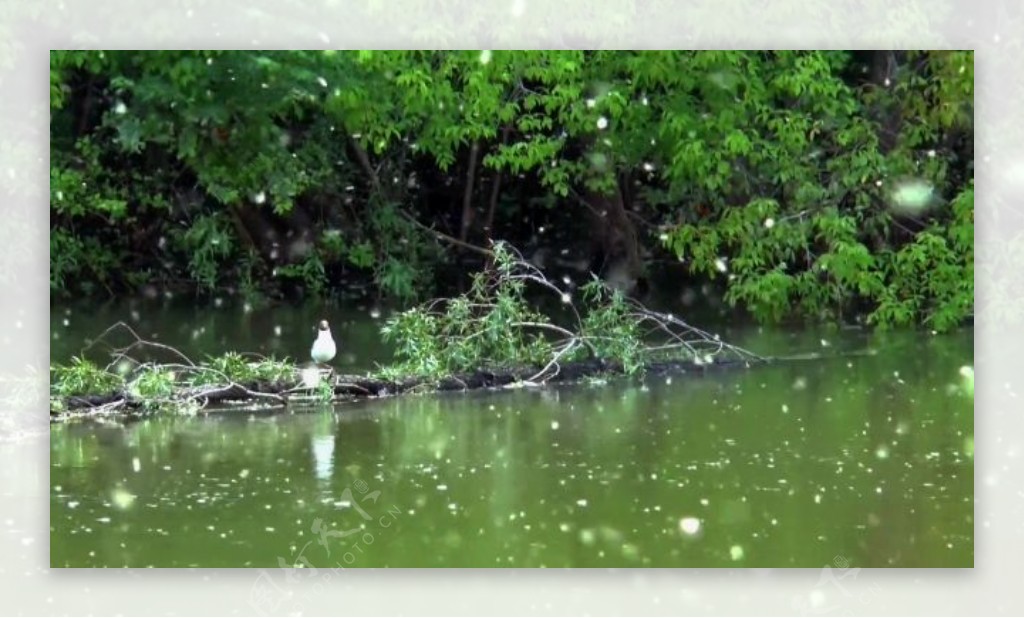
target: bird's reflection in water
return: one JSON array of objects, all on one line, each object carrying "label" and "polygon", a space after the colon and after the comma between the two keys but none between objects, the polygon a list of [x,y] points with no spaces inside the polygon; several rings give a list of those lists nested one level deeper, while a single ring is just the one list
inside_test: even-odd
[{"label": "bird's reflection in water", "polygon": [[314,472],[318,481],[329,482],[332,476],[334,467],[333,455],[335,448],[335,436],[331,434],[319,436],[312,436],[312,442],[314,461]]}]

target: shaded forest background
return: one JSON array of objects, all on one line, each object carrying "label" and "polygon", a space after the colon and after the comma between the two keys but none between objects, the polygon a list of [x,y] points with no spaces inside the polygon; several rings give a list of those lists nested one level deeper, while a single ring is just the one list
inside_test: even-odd
[{"label": "shaded forest background", "polygon": [[883,326],[919,324],[946,331],[973,314],[973,52],[951,51],[672,52],[492,51],[221,52],[53,51],[51,55],[51,298],[236,294],[249,300],[368,295],[405,301],[458,290],[485,261],[491,240],[508,240],[554,277],[584,284],[592,272],[633,295],[653,287],[715,295],[762,321],[856,319]]}]

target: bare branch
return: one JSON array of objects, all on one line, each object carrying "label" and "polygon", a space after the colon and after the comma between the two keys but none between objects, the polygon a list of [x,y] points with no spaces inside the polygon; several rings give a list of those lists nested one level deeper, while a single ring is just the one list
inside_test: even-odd
[{"label": "bare branch", "polygon": [[529,382],[534,382],[539,380],[542,382],[547,381],[550,377],[544,377],[544,379],[540,380],[541,377],[546,375],[549,370],[554,368],[555,370],[551,377],[557,376],[560,371],[559,361],[575,349],[581,343],[580,340],[574,338],[561,348],[541,370],[526,380]]},{"label": "bare branch", "polygon": [[443,233],[421,223],[410,214],[403,210],[399,210],[400,214],[411,223],[415,226],[433,235],[438,239],[457,246],[488,256],[494,255],[490,250],[468,243]]}]

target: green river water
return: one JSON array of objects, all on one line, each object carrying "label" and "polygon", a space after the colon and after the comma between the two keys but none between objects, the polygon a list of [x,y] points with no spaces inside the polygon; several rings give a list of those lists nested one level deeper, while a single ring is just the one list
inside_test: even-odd
[{"label": "green river water", "polygon": [[[406,397],[272,413],[213,413],[192,417],[161,416],[133,422],[75,422],[51,426],[50,553],[53,567],[729,567],[973,567],[973,398],[958,390],[960,367],[973,364],[973,334],[970,328],[950,335],[823,330],[795,332],[752,328],[720,331],[725,339],[770,356],[820,351],[825,357],[701,375],[655,376],[543,388]],[[62,362],[110,323],[124,318],[140,332],[198,355],[233,349],[305,358],[321,308],[152,312],[122,306],[104,309],[52,308],[51,359]],[[343,347],[337,363],[341,371],[359,371],[389,358],[368,307],[331,318]]]}]

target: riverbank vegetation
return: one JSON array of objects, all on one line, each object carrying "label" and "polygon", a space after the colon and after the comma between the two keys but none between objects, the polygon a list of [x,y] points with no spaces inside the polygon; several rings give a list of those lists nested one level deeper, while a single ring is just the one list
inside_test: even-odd
[{"label": "riverbank vegetation", "polygon": [[[703,291],[764,322],[790,320],[856,321],[880,326],[921,325],[940,332],[959,325],[973,314],[973,53],[956,51],[662,52],[431,52],[55,51],[51,53],[51,297],[92,296],[240,295],[255,301],[372,294],[407,305],[439,294],[450,299],[400,314],[386,332],[402,351],[400,370],[427,378],[511,359],[540,365],[614,356],[629,369],[650,361],[634,344],[645,324],[672,323],[628,301],[652,287]],[[202,389],[228,375],[235,386],[284,378],[280,375],[236,376],[228,370],[142,368],[111,377],[82,363],[55,371],[64,388],[89,379],[122,391]],[[558,287],[591,307],[560,333],[526,310],[518,286],[570,278],[575,285]],[[493,242],[499,238],[524,250],[513,269],[521,278],[495,282],[465,274],[491,268]],[[466,341],[472,328],[474,346],[437,351],[449,341]],[[507,320],[520,324],[505,341],[497,325]],[[590,284],[592,272],[609,285]]]},{"label": "riverbank vegetation", "polygon": [[295,403],[324,402],[418,392],[540,385],[548,382],[669,370],[680,373],[747,364],[767,360],[692,326],[675,316],[652,311],[596,278],[581,288],[579,296],[550,280],[506,243],[496,243],[490,251],[490,267],[474,276],[470,291],[452,298],[429,301],[392,317],[382,328],[382,335],[396,346],[396,363],[363,375],[336,375],[311,363],[230,353],[196,362],[174,347],[143,339],[129,326],[121,322],[100,335],[92,345],[107,345],[116,337],[129,337],[129,344],[110,348],[111,361],[104,367],[82,357],[51,368],[50,414],[58,418],[116,412],[149,412],[163,410],[192,413],[209,406],[279,407]]}]

